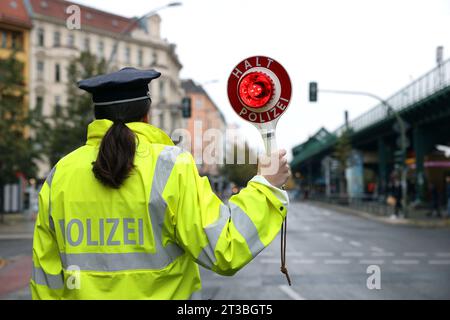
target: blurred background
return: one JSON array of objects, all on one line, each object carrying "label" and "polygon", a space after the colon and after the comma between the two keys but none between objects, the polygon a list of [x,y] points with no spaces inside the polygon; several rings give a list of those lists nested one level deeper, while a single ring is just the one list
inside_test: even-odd
[{"label": "blurred background", "polygon": [[[32,236],[37,209],[38,192],[52,166],[62,157],[85,143],[87,125],[93,120],[92,101],[75,86],[78,80],[129,66],[158,69],[164,75],[150,86],[153,103],[150,113],[151,123],[171,135],[181,128],[191,133],[190,149],[196,156],[200,173],[209,177],[214,190],[224,199],[239,191],[257,171],[252,163],[222,165],[201,163],[202,152],[208,144],[203,135],[211,128],[225,134],[232,131],[246,141],[237,146],[232,139],[224,141],[225,153],[236,151],[245,153],[249,157],[264,150],[262,140],[254,127],[240,119],[229,105],[226,90],[227,80],[235,65],[246,57],[257,55],[270,56],[280,62],[289,72],[293,85],[293,99],[277,130],[279,146],[288,150],[293,175],[287,187],[291,200],[289,220],[288,264],[295,286],[287,287],[278,271],[278,240],[233,279],[222,278],[203,270],[205,298],[220,299],[398,299],[405,298],[450,299],[450,58],[450,4],[449,0],[413,1],[367,1],[346,0],[290,1],[246,0],[212,1],[200,0],[164,1],[81,0],[72,2],[60,0],[0,0],[0,299],[30,299],[27,285],[30,277]],[[381,288],[370,289],[367,283],[369,266],[381,267]]]}]

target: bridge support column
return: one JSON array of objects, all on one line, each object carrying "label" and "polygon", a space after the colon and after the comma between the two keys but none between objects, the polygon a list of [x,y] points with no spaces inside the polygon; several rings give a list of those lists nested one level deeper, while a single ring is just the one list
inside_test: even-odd
[{"label": "bridge support column", "polygon": [[424,160],[426,153],[426,135],[423,128],[419,127],[415,127],[413,131],[413,139],[415,155],[416,175],[416,200],[421,202],[425,202],[425,192],[426,188],[425,179]]},{"label": "bridge support column", "polygon": [[387,160],[387,154],[386,145],[382,137],[378,138],[378,191],[380,195],[386,195],[387,189],[387,179],[388,175]]}]

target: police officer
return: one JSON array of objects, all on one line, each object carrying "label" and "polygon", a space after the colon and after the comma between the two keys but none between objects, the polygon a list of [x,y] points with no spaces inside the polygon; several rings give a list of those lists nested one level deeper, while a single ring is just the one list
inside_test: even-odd
[{"label": "police officer", "polygon": [[33,271],[30,285],[33,299],[188,299],[198,297],[202,286],[197,263],[221,275],[233,275],[261,252],[277,236],[287,212],[288,194],[280,189],[290,174],[284,151],[275,153],[270,160],[277,165],[274,174],[256,175],[240,193],[230,198],[227,206],[212,192],[208,179],[199,176],[193,157],[176,146],[162,130],[148,124],[148,115],[151,102],[147,85],[162,74],[156,71],[126,68],[117,72],[80,81],[78,86],[92,94],[96,120],[89,125],[86,144],[60,160],[51,171],[40,192],[38,217],[35,229],[33,248]]}]

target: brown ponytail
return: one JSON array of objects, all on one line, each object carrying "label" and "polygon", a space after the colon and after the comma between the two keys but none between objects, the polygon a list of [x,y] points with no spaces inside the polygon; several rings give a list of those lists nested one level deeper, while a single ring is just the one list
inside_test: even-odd
[{"label": "brown ponytail", "polygon": [[100,182],[106,186],[117,189],[121,187],[125,180],[129,177],[134,166],[134,160],[136,149],[135,134],[124,123],[141,121],[148,112],[150,107],[150,100],[145,100],[136,102],[107,106],[98,106],[95,110],[96,119],[108,119],[114,122],[106,133],[101,143],[97,159],[93,164],[93,172],[95,176]]}]

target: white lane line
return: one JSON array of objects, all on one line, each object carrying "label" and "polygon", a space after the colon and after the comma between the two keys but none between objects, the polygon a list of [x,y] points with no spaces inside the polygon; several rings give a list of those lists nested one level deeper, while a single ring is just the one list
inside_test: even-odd
[{"label": "white lane line", "polygon": [[33,234],[2,234],[4,235],[0,235],[0,240],[26,240],[33,239]]},{"label": "white lane line", "polygon": [[334,255],[332,252],[314,252],[313,251],[312,256],[319,257],[330,257]]},{"label": "white lane line", "polygon": [[327,264],[350,264],[350,260],[346,259],[335,259],[333,260],[325,260],[324,263]]},{"label": "white lane line", "polygon": [[278,259],[263,259],[262,258],[261,263],[265,264],[269,264],[280,263],[280,260]]},{"label": "white lane line", "polygon": [[296,257],[294,256],[298,256],[300,257],[304,255],[303,252],[287,252],[287,256],[292,256]]},{"label": "white lane line", "polygon": [[279,287],[281,291],[282,291],[290,297],[291,299],[296,300],[306,300],[305,298],[300,295],[300,294],[295,291],[290,287],[286,285],[280,285]]},{"label": "white lane line", "polygon": [[294,259],[293,262],[297,264],[315,264],[316,261],[312,259]]},{"label": "white lane line", "polygon": [[361,260],[360,259],[359,264],[378,265],[384,264],[384,260],[372,260],[368,259],[366,260]]},{"label": "white lane line", "polygon": [[356,241],[350,241],[349,243],[353,246],[357,247],[361,247],[361,243]]},{"label": "white lane line", "polygon": [[333,236],[333,238],[335,241],[342,242],[343,240],[343,238],[338,236]]},{"label": "white lane line", "polygon": [[329,233],[322,233],[322,236],[327,238],[331,235]]},{"label": "white lane line", "polygon": [[429,260],[428,263],[432,265],[450,265],[450,260]]},{"label": "white lane line", "polygon": [[420,261],[418,260],[393,260],[392,263],[398,265],[416,265],[420,263]]},{"label": "white lane line", "polygon": [[300,227],[299,230],[302,231],[311,231],[311,227],[307,226],[302,226],[304,227]]},{"label": "white lane line", "polygon": [[327,211],[323,211],[322,215],[323,213],[323,215],[328,217],[332,214],[331,213]]},{"label": "white lane line", "polygon": [[436,256],[441,257],[450,257],[450,252],[440,252],[436,253]]},{"label": "white lane line", "polygon": [[375,257],[394,257],[395,255],[394,253],[390,252],[372,252],[372,256]]},{"label": "white lane line", "polygon": [[379,252],[383,252],[384,250],[381,248],[374,246],[373,245],[370,249],[373,251]]},{"label": "white lane line", "polygon": [[420,252],[406,252],[405,251],[404,256],[409,257],[426,257],[427,255],[426,253]]},{"label": "white lane line", "polygon": [[361,252],[343,252],[340,254],[344,257],[361,257],[365,254]]}]

